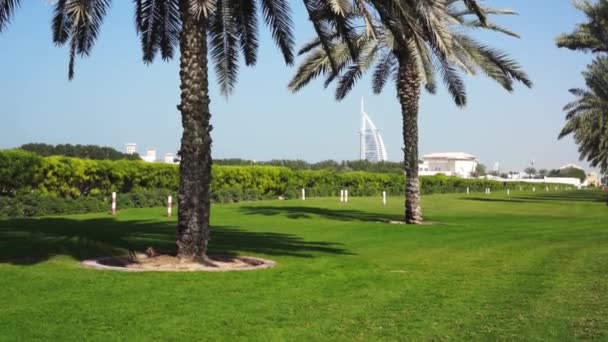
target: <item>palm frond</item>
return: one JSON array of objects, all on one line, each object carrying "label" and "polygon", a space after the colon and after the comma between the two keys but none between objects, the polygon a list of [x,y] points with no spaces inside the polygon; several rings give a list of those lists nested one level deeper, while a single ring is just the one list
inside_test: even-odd
[{"label": "palm frond", "polygon": [[214,65],[216,75],[222,95],[229,96],[232,92],[236,83],[238,71],[238,35],[235,19],[232,14],[232,10],[230,0],[217,0],[216,7],[216,11],[211,14],[208,32],[210,38],[209,43],[211,55]]},{"label": "palm frond", "polygon": [[0,34],[7,27],[13,17],[16,10],[20,5],[21,0],[0,0]]},{"label": "palm frond", "polygon": [[286,64],[292,65],[294,60],[294,39],[292,30],[293,24],[288,0],[260,0],[262,11],[266,24],[270,27],[272,36],[276,44],[281,51]]},{"label": "palm frond", "polygon": [[249,66],[255,65],[257,60],[258,42],[258,38],[257,7],[256,0],[237,0],[232,4],[233,14],[237,28],[241,50],[245,60],[245,64]]}]

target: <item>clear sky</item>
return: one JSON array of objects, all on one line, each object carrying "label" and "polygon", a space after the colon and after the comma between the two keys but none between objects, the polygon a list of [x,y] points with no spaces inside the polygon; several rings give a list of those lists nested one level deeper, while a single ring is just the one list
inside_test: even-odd
[{"label": "clear sky", "polygon": [[[67,48],[56,48],[51,41],[50,21],[52,9],[42,0],[27,0],[23,5],[7,31],[0,35],[0,114],[2,121],[0,148],[15,147],[27,142],[98,144],[122,149],[125,142],[136,142],[140,153],[148,147],[157,147],[159,155],[178,151],[182,125],[175,105],[179,102],[178,62],[159,61],[149,66],[142,64],[140,46],[134,29],[132,1],[114,0],[91,58],[77,60],[75,81],[67,81]],[[495,7],[516,9],[521,15],[500,18],[499,22],[521,34],[521,40],[493,34],[482,34],[483,41],[508,52],[524,66],[535,84],[532,91],[519,85],[511,95],[485,77],[466,78],[470,104],[464,109],[457,109],[443,89],[435,96],[424,94],[421,105],[420,153],[459,151],[475,154],[489,167],[498,161],[504,171],[525,168],[533,157],[536,168],[555,168],[572,161],[587,167],[587,163],[578,162],[577,148],[570,138],[557,142],[557,135],[564,123],[563,105],[571,100],[567,89],[584,85],[580,73],[592,56],[556,48],[553,40],[558,34],[569,31],[583,19],[568,0],[487,0]],[[215,158],[238,157],[259,160],[283,158],[315,161],[328,159],[349,160],[358,158],[359,99],[364,96],[368,113],[382,131],[390,160],[401,160],[401,116],[394,88],[389,86],[380,96],[372,95],[369,78],[364,78],[347,99],[337,103],[332,89],[324,90],[321,79],[295,95],[287,91],[286,86],[295,69],[284,66],[265,29],[262,34],[259,63],[254,69],[242,66],[235,94],[227,100],[219,95],[212,75],[213,154]],[[312,29],[299,1],[292,1],[298,46],[312,38]]]}]

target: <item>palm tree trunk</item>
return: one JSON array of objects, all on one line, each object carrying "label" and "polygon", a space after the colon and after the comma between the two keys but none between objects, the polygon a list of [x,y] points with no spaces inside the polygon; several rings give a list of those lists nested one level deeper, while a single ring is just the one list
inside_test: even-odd
[{"label": "palm tree trunk", "polygon": [[177,250],[178,255],[181,259],[202,261],[206,259],[207,245],[209,234],[211,166],[211,146],[212,140],[210,134],[212,128],[209,123],[211,114],[209,108],[210,100],[208,94],[208,69],[205,19],[196,19],[187,9],[188,5],[182,5],[181,15],[183,24],[180,40],[181,59],[180,60],[181,102],[177,109],[181,112],[183,131],[180,152],[180,179],[178,203]]},{"label": "palm tree trunk", "polygon": [[401,104],[403,124],[404,158],[404,167],[406,175],[405,186],[405,222],[408,224],[422,224],[422,213],[420,205],[420,188],[418,174],[418,117],[421,81],[416,71],[415,65],[410,62],[408,58],[400,58],[399,65],[398,86],[397,93]]}]

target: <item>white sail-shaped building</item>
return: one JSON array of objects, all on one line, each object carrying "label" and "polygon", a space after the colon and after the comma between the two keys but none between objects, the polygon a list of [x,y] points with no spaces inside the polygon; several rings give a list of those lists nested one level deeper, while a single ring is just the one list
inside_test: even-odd
[{"label": "white sail-shaped building", "polygon": [[364,107],[363,98],[361,104],[361,119],[360,142],[360,156],[361,160],[366,160],[372,162],[376,162],[387,161],[387,154],[382,136],[377,128],[365,111]]}]

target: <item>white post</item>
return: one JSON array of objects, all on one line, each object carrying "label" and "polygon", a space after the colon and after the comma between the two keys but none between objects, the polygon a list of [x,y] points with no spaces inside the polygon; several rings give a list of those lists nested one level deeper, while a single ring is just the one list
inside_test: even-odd
[{"label": "white post", "polygon": [[469,194],[470,192],[470,190],[468,186],[466,189],[466,193]]},{"label": "white post", "polygon": [[549,187],[547,185],[546,187],[546,192],[550,191],[549,190]]},{"label": "white post", "polygon": [[348,203],[348,190],[344,190],[345,192],[345,198],[344,196],[345,201],[343,202]]},{"label": "white post", "polygon": [[522,191],[522,187],[520,185],[519,190]]},{"label": "white post", "polygon": [[116,213],[116,192],[112,192],[112,202],[111,207],[112,215],[115,215]]},{"label": "white post", "polygon": [[340,191],[340,202],[343,203],[344,201],[344,191],[342,188]]},{"label": "white post", "polygon": [[534,188],[533,186],[532,191],[535,192],[536,190],[535,186]]},{"label": "white post", "polygon": [[383,205],[386,206],[387,200],[386,195],[386,191],[383,191],[382,195],[383,197]]},{"label": "white post", "polygon": [[301,190],[301,199],[304,200],[306,199],[305,189],[303,187]]},{"label": "white post", "polygon": [[171,217],[172,213],[172,196],[168,196],[167,205],[167,217]]},{"label": "white post", "polygon": [[507,195],[510,196],[510,189],[507,189]]}]

